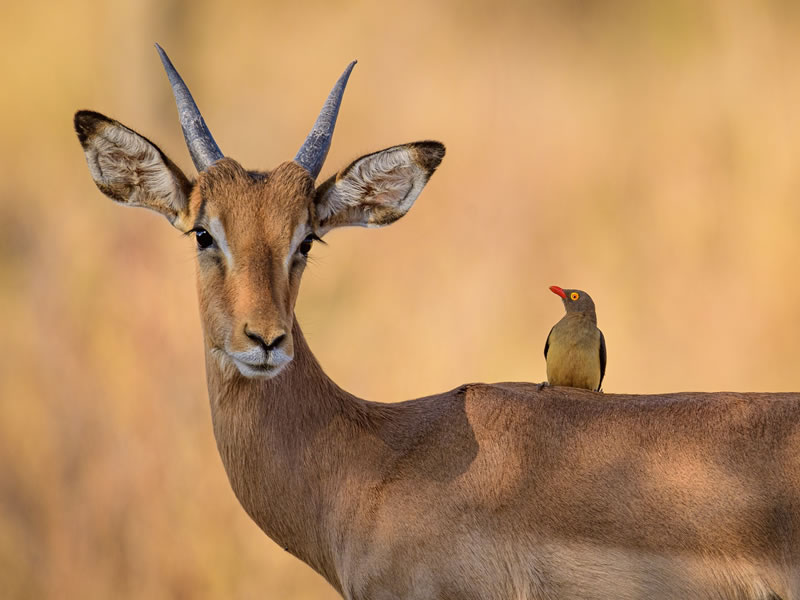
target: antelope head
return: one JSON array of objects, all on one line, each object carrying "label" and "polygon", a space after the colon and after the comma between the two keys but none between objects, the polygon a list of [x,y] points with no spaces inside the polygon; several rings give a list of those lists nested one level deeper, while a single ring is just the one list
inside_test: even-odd
[{"label": "antelope head", "polygon": [[189,91],[163,50],[157,47],[176,98],[183,133],[199,177],[191,181],[153,142],[118,122],[92,111],[79,111],[75,116],[75,127],[95,183],[102,192],[120,204],[145,207],[163,214],[175,228],[195,238],[197,246],[197,283],[207,352],[225,369],[235,367],[244,377],[274,377],[294,358],[292,331],[295,304],[300,282],[312,244],[335,227],[350,226],[381,227],[398,219],[408,211],[445,154],[440,142],[424,141],[391,147],[359,158],[318,186],[314,183],[327,155],[344,89],[355,62],[349,65],[334,86],[305,142],[292,161],[285,162],[268,172],[249,171],[221,152],[207,127]]}]

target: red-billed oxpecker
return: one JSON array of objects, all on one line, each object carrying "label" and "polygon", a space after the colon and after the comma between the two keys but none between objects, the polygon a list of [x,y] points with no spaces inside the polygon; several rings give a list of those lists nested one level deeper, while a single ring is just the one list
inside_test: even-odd
[{"label": "red-billed oxpecker", "polygon": [[555,324],[548,335],[544,350],[546,360],[548,384],[556,386],[566,386],[600,391],[606,365],[606,347],[603,333],[598,329],[594,302],[586,292],[573,289],[563,289],[557,286],[550,286],[550,290],[562,298],[566,311],[565,316]]}]

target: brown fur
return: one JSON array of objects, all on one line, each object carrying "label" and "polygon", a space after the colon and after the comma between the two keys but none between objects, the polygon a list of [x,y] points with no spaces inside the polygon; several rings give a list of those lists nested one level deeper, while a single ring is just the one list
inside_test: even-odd
[{"label": "brown fur", "polygon": [[[235,263],[231,269],[217,252],[199,252],[198,287],[205,338],[207,376],[215,438],[232,487],[243,507],[269,537],[321,573],[346,599],[414,598],[473,599],[800,598],[800,394],[673,394],[653,396],[602,395],[587,391],[522,383],[470,384],[445,393],[396,404],[373,403],[351,396],[327,377],[308,348],[293,313],[304,261],[296,255],[284,269],[292,233],[305,219],[316,229],[320,205],[339,181],[334,177],[315,192],[309,175],[290,162],[267,174],[251,174],[226,158],[201,174],[176,222],[185,230],[214,217],[222,222]],[[293,360],[274,378],[245,378],[225,355],[226,344],[245,347],[244,324],[263,332],[286,330]],[[109,125],[88,113],[79,113],[84,146],[92,147],[92,124]],[[343,224],[363,224],[364,206],[343,206],[334,216],[359,213]],[[416,165],[429,176],[438,163]]]},{"label": "brown fur", "polygon": [[249,514],[269,536],[320,572],[347,598],[766,598],[769,591],[786,598],[798,597],[800,558],[800,397],[795,394],[678,394],[645,397],[608,395],[556,387],[539,392],[534,384],[467,385],[447,393],[393,405],[365,402],[346,393],[324,375],[294,324],[295,359],[285,372],[271,380],[248,380],[220,370],[210,361],[208,374],[215,434],[233,489]]}]

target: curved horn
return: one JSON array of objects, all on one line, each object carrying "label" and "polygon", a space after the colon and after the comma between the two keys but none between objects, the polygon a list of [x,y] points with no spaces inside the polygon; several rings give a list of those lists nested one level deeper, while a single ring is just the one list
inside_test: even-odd
[{"label": "curved horn", "polygon": [[193,162],[198,172],[203,172],[215,162],[224,156],[214,140],[188,88],[162,48],[156,43],[157,49],[173,90],[183,134]]},{"label": "curved horn", "polygon": [[357,61],[353,61],[349,64],[332,89],[311,131],[295,157],[294,161],[304,168],[316,179],[322,167],[330,147],[333,133],[344,90],[351,72]]}]

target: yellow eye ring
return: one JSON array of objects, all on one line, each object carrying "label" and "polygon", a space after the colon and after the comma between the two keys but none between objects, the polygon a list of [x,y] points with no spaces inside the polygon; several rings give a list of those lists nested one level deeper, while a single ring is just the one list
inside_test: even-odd
[{"label": "yellow eye ring", "polygon": [[579,296],[580,295],[576,292],[572,292],[570,295],[571,300],[575,301],[578,300]]}]

